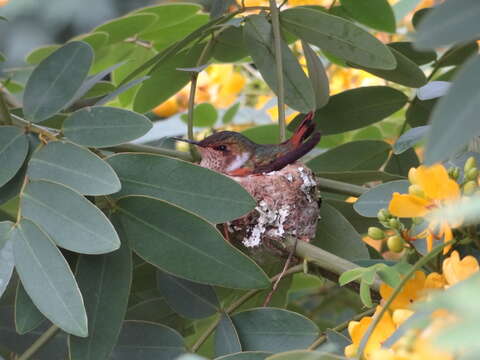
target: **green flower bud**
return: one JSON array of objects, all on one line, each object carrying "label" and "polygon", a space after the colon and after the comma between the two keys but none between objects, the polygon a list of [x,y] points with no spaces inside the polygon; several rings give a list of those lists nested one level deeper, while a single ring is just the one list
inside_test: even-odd
[{"label": "green flower bud", "polygon": [[378,217],[379,221],[387,221],[390,217],[391,215],[387,209],[381,209],[377,214],[377,219]]},{"label": "green flower bud", "polygon": [[477,179],[479,174],[479,170],[475,167],[474,168],[470,168],[465,174],[465,179],[468,180],[475,180]]},{"label": "green flower bud", "polygon": [[395,229],[399,229],[401,226],[401,222],[396,218],[391,218],[388,223],[390,228]]},{"label": "green flower bud", "polygon": [[475,181],[471,180],[472,181],[469,181],[463,185],[463,191],[464,195],[470,195],[474,193],[477,189],[477,184]]},{"label": "green flower bud", "polygon": [[475,168],[476,168],[476,160],[474,156],[470,156],[466,161],[464,165],[464,172],[467,173],[470,169]]},{"label": "green flower bud", "polygon": [[386,237],[384,231],[377,227],[369,227],[368,230],[368,236],[373,239],[376,240],[382,240]]},{"label": "green flower bud", "polygon": [[453,167],[448,170],[449,177],[453,179],[453,180],[457,180],[459,178],[460,174],[460,169],[456,167]]},{"label": "green flower bud", "polygon": [[405,242],[403,238],[397,235],[396,235],[388,238],[387,243],[388,249],[393,252],[398,253],[404,250]]}]

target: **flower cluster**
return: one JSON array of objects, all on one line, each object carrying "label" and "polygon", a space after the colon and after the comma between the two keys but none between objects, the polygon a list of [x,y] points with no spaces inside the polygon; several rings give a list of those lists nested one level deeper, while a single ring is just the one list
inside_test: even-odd
[{"label": "flower cluster", "polygon": [[[412,359],[416,360],[437,359],[446,360],[453,359],[452,355],[434,348],[431,342],[432,337],[443,327],[456,320],[444,310],[439,310],[432,314],[432,320],[429,326],[421,330],[409,330],[389,348],[383,348],[382,344],[414,313],[412,306],[415,302],[427,299],[431,291],[440,291],[465,279],[479,271],[478,261],[473,256],[466,256],[461,259],[458,251],[453,251],[451,255],[443,260],[442,273],[433,272],[427,275],[422,271],[417,271],[413,277],[408,281],[387,310],[367,342],[364,353],[367,360],[401,360]],[[348,331],[353,343],[345,348],[345,356],[350,357],[356,356],[361,341],[373,319],[371,316],[367,316],[358,321],[350,321]],[[380,288],[380,292],[383,302],[391,296],[394,289],[383,283]],[[375,313],[381,312],[382,307],[378,306]]]},{"label": "flower cluster", "polygon": [[[439,209],[462,202],[469,196],[478,192],[479,184],[479,174],[475,158],[471,157],[465,162],[462,180],[459,184],[460,171],[457,167],[447,170],[441,163],[429,167],[425,166],[410,169],[408,176],[410,183],[408,193],[402,194],[395,191],[387,209],[379,210],[378,217],[381,224],[389,230],[384,231],[376,227],[371,227],[368,232],[370,238],[376,240],[386,240],[386,244],[389,250],[395,252],[402,252],[412,241],[425,238],[427,251],[431,251],[435,240],[442,240],[446,243],[451,242],[454,238],[453,230],[461,227],[462,223],[461,219],[450,220],[446,219],[440,220],[432,215]],[[400,218],[410,218],[414,224],[425,223],[425,230],[412,234],[412,229],[408,229],[400,220]],[[444,255],[450,251],[451,245],[444,247]]]}]

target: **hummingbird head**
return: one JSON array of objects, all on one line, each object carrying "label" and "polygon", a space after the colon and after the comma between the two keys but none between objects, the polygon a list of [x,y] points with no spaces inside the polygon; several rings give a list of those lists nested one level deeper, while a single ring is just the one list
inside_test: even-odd
[{"label": "hummingbird head", "polygon": [[236,170],[244,165],[250,158],[254,152],[255,144],[245,136],[236,132],[228,131],[223,131],[212,134],[201,141],[195,141],[176,138],[173,139],[196,145],[202,157],[201,165],[208,168],[219,172],[226,173]]}]

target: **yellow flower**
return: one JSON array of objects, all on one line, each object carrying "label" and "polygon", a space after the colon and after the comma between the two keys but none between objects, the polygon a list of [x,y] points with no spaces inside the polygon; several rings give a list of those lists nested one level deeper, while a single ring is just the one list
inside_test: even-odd
[{"label": "yellow flower", "polygon": [[[394,310],[397,309],[404,309],[408,308],[411,303],[422,297],[425,286],[426,275],[421,271],[417,271],[412,278],[410,278],[400,292],[396,297],[390,306],[390,309]],[[382,283],[380,287],[380,293],[381,297],[385,300],[389,298],[393,291],[393,288],[384,283]]]},{"label": "yellow flower", "polygon": [[466,256],[460,260],[460,257],[457,251],[453,251],[449,258],[446,258],[443,262],[443,266],[442,268],[444,277],[450,286],[455,284],[469,277],[475,273],[479,271],[479,265],[477,260],[472,256]]},{"label": "yellow flower", "polygon": [[[443,165],[438,164],[430,167],[422,166],[410,169],[409,175],[409,179],[413,186],[412,186],[409,194],[394,193],[391,201],[389,205],[389,210],[394,216],[411,218],[416,217],[423,217],[433,210],[446,204],[454,202],[460,198],[460,189],[458,184],[448,176],[448,172]],[[431,222],[427,230],[421,237],[427,237],[427,248],[429,251],[433,248],[433,239],[444,237],[444,241],[447,242],[453,238],[452,227],[448,222],[441,223]],[[448,252],[449,247],[444,249],[444,253]]]},{"label": "yellow flower", "polygon": [[175,95],[153,109],[152,112],[158,116],[163,117],[169,117],[179,112],[179,106],[178,104]]},{"label": "yellow flower", "polygon": [[411,310],[405,309],[398,309],[394,310],[392,315],[392,319],[394,323],[397,327],[404,323],[408,318],[414,314],[415,313]]},{"label": "yellow flower", "polygon": [[444,288],[446,284],[446,280],[444,276],[444,275],[434,272],[433,272],[429,274],[428,275],[425,281],[425,289],[442,289]]},{"label": "yellow flower", "polygon": [[[396,329],[389,311],[386,311],[375,329],[371,335],[368,341],[364,352],[366,357],[368,358],[372,352],[380,348],[382,343],[391,336]],[[348,331],[353,343],[345,348],[345,355],[350,357],[355,354],[365,333],[372,321],[372,317],[368,316],[362,318],[359,322],[355,321],[349,322]],[[382,308],[377,306],[375,314],[378,314]]]}]

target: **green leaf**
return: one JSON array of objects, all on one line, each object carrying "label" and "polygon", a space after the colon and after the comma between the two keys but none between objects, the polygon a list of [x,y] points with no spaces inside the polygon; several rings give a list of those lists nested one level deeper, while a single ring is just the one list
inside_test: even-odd
[{"label": "green leaf", "polygon": [[391,156],[385,167],[385,171],[390,172],[388,173],[400,175],[406,177],[408,176],[408,171],[413,167],[417,168],[420,164],[419,160],[414,150],[411,148],[399,155],[393,154]]},{"label": "green leaf", "polygon": [[221,356],[241,352],[242,348],[238,334],[232,321],[230,317],[225,313],[221,313],[221,319],[217,327],[215,334],[215,356]]},{"label": "green leaf", "polygon": [[412,12],[417,6],[420,1],[422,0],[399,0],[393,5],[393,9],[394,13],[397,23],[400,23],[404,18],[406,16]]},{"label": "green leaf", "polygon": [[323,203],[321,209],[321,218],[317,224],[316,238],[312,243],[317,246],[336,255],[349,260],[369,258],[368,250],[357,231],[353,227],[343,216],[339,211],[327,203]]},{"label": "green leaf", "polygon": [[13,229],[14,223],[10,221],[1,221],[0,224],[0,250],[4,247],[7,242],[9,238],[10,231]]},{"label": "green leaf", "polygon": [[245,43],[243,33],[243,27],[229,26],[226,30],[222,31],[220,35],[216,37],[213,50],[213,57],[217,60],[221,62],[235,62],[243,59],[248,56],[248,52]]},{"label": "green leaf", "polygon": [[71,143],[59,141],[51,142],[35,151],[29,163],[27,175],[31,179],[41,179],[54,181],[70,187],[82,194],[91,195],[102,195],[114,193],[120,190],[121,186],[120,181],[111,166],[96,155],[85,148]]},{"label": "green leaf", "polygon": [[[272,27],[264,15],[252,15],[247,17],[244,29],[244,39],[248,50],[257,68],[266,82],[273,91],[278,95],[278,87],[276,71],[275,51],[273,44],[273,32]],[[315,108],[315,99],[311,83],[303,71],[296,57],[291,51],[286,43],[282,39],[281,46],[281,52],[283,67],[284,86],[285,96],[285,103],[290,107],[301,112],[309,112]]]},{"label": "green leaf", "polygon": [[[0,263],[0,297],[3,295],[11,279],[14,267],[13,248],[13,241],[7,241],[0,250],[0,257],[2,260]],[[8,227],[9,238],[11,233],[10,230],[12,227],[12,223],[8,221],[6,222],[0,222],[0,231],[2,231],[4,237],[6,228]]]},{"label": "green leaf", "polygon": [[100,81],[94,85],[83,97],[83,98],[88,99],[104,96],[115,90],[115,86],[110,82],[108,81]]},{"label": "green leaf", "polygon": [[24,132],[21,128],[13,126],[0,126],[0,162],[1,166],[0,177],[0,187],[1,187],[11,180],[20,169],[27,155],[29,147],[28,140]]},{"label": "green leaf", "polygon": [[393,147],[393,153],[397,155],[401,154],[411,148],[419,142],[425,137],[429,130],[431,126],[422,126],[416,127],[410,129],[400,136],[395,143]]},{"label": "green leaf", "polygon": [[315,172],[353,171],[358,170],[377,170],[384,164],[392,147],[387,143],[382,141],[370,140],[360,140],[346,143],[322,153],[311,160],[307,162],[307,166]]},{"label": "green leaf", "polygon": [[226,110],[224,114],[223,113],[222,122],[224,124],[228,124],[232,122],[240,107],[240,102],[237,102]]},{"label": "green leaf", "polygon": [[126,110],[112,107],[95,106],[80,109],[75,112],[63,122],[63,130],[64,136],[70,140],[79,144],[91,147],[105,147],[117,145],[131,141],[144,135],[151,129],[152,125],[151,121],[143,115]]},{"label": "green leaf", "polygon": [[37,65],[59,48],[60,48],[60,45],[45,45],[47,46],[42,46],[33,50],[27,55],[25,60],[28,64],[33,65]]},{"label": "green leaf", "polygon": [[245,352],[240,352],[233,354],[225,355],[214,359],[217,360],[263,360],[272,354],[270,352],[254,351],[247,351]]},{"label": "green leaf", "polygon": [[126,243],[123,243],[120,249],[110,254],[96,256],[82,255],[77,262],[76,277],[83,296],[89,321],[88,326],[90,336],[86,338],[69,336],[69,351],[71,360],[82,360],[105,359],[109,357],[117,341],[127,309],[132,275],[132,267],[131,252]]},{"label": "green leaf", "polygon": [[325,172],[321,171],[315,172],[317,176],[330,179],[344,182],[348,182],[354,184],[359,184],[359,185],[374,181],[388,182],[388,181],[404,179],[404,176],[401,176],[381,171],[370,171],[352,171],[330,172]]},{"label": "green leaf", "polygon": [[413,101],[412,101],[407,109],[406,114],[406,119],[408,123],[411,127],[417,127],[426,125],[429,121],[432,112],[434,107],[438,100],[439,99],[434,99],[423,101],[415,97]]},{"label": "green leaf", "polygon": [[366,269],[364,268],[356,268],[345,272],[341,274],[338,281],[340,286],[343,286],[351,282],[361,278]]},{"label": "green leaf", "polygon": [[119,176],[122,184],[122,190],[115,196],[134,195],[146,195],[170,202],[198,214],[214,223],[221,223],[241,217],[254,208],[255,201],[244,188],[233,180],[221,174],[184,161],[158,155],[148,154],[118,154],[111,157],[107,160]]},{"label": "green leaf", "polygon": [[[153,57],[156,52],[152,49],[138,46],[128,55],[128,62],[117,69],[112,73],[112,80],[117,87],[120,87],[121,82],[134,70]],[[118,99],[124,108],[126,107],[130,107],[139,88],[140,84],[137,85],[119,94]],[[146,76],[146,71],[141,74]]]},{"label": "green leaf", "polygon": [[140,8],[134,11],[135,14],[144,13],[157,15],[157,21],[142,33],[142,39],[144,34],[180,24],[189,20],[203,8],[199,4],[189,3],[162,3],[157,5]]},{"label": "green leaf", "polygon": [[378,219],[367,218],[360,215],[353,209],[353,204],[344,201],[331,199],[327,199],[326,202],[332,206],[340,212],[356,230],[359,234],[367,233],[369,227],[374,226],[378,226]]},{"label": "green leaf", "polygon": [[[274,144],[280,142],[279,133],[279,126],[276,124],[270,124],[266,125],[262,125],[251,127],[240,132],[252,141],[261,144]],[[290,134],[286,135],[289,136]]]},{"label": "green leaf", "polygon": [[211,286],[192,282],[187,280],[181,279],[157,270],[157,285],[159,292],[165,299],[171,308],[176,312],[182,316],[189,319],[199,319],[211,316],[217,312],[220,306],[214,290]]},{"label": "green leaf", "polygon": [[107,46],[134,36],[144,30],[157,21],[157,16],[150,13],[148,14],[141,14],[129,15],[109,21],[97,27],[92,31],[99,32],[106,32],[109,36]]},{"label": "green leaf", "polygon": [[393,288],[397,287],[401,281],[401,279],[399,274],[394,268],[384,265],[386,266],[381,266],[377,272],[377,273],[381,280],[389,286]]},{"label": "green leaf", "polygon": [[77,41],[81,41],[86,43],[90,45],[95,52],[99,50],[103,47],[107,45],[107,41],[109,40],[109,35],[107,32],[99,31],[100,32],[96,32],[80,35],[73,38],[72,39],[72,40]]},{"label": "green leaf", "polygon": [[209,223],[203,219],[180,208],[166,202],[143,196],[129,196],[118,200],[119,212],[121,217],[125,235],[134,250],[139,256],[160,269],[191,281],[234,288],[241,288],[246,289],[267,287],[270,283],[264,272],[252,261],[224,240],[223,236]]},{"label": "green leaf", "polygon": [[82,42],[71,42],[58,49],[46,58],[35,68],[30,76],[26,85],[23,100],[24,107],[23,110],[26,119],[34,122],[38,122],[46,119],[64,108],[75,95],[80,88],[88,73],[93,59],[93,52],[90,46]]},{"label": "green leaf", "polygon": [[26,292],[21,282],[19,282],[17,288],[15,300],[15,327],[18,334],[22,335],[27,333],[37,328],[45,319],[44,315],[39,311]]},{"label": "green leaf", "polygon": [[419,48],[432,48],[439,47],[455,43],[464,42],[476,39],[480,31],[480,25],[478,21],[480,14],[480,3],[476,0],[458,0],[456,1],[447,1],[442,3],[437,6],[423,18],[417,29],[416,44]]},{"label": "green leaf", "polygon": [[360,298],[363,304],[367,307],[372,307],[373,305],[371,297],[370,288],[369,284],[363,279],[362,280],[360,283]]},{"label": "green leaf", "polygon": [[423,86],[427,83],[427,79],[425,75],[418,65],[393,47],[389,47],[396,60],[397,64],[396,68],[391,70],[386,70],[364,67],[349,63],[353,67],[366,71],[381,78],[406,86],[416,88]]},{"label": "green leaf", "polygon": [[345,357],[334,354],[327,353],[322,351],[298,350],[290,351],[269,356],[266,360],[346,360]]},{"label": "green leaf", "polygon": [[461,44],[454,46],[444,53],[438,61],[437,66],[442,67],[454,66],[463,64],[467,59],[474,55],[478,53],[479,47],[477,43],[475,41],[465,44]]},{"label": "green leaf", "polygon": [[182,318],[171,309],[163,298],[150,298],[150,299],[137,303],[129,308],[126,316],[126,320],[139,320],[159,323],[177,329],[182,328],[186,320]]},{"label": "green leaf", "polygon": [[315,109],[321,108],[327,104],[329,100],[329,81],[324,67],[320,59],[313,49],[309,46],[307,42],[301,41],[302,47],[305,56],[308,72],[308,76],[311,82],[315,97]]},{"label": "green leaf", "polygon": [[[195,106],[193,113],[193,125],[196,127],[213,127],[217,120],[218,114],[217,110],[212,104],[208,103],[202,103]],[[186,123],[188,117],[186,114],[182,114],[181,119]]]},{"label": "green leaf", "polygon": [[448,93],[440,99],[438,104],[434,110],[431,119],[431,130],[427,138],[427,144],[425,156],[425,164],[429,165],[439,161],[445,160],[457,152],[471,140],[479,134],[480,128],[477,116],[480,110],[480,94],[478,91],[478,84],[476,80],[480,75],[480,56],[477,55],[467,62],[458,73]]},{"label": "green leaf", "polygon": [[296,35],[303,40],[308,42],[341,58],[362,66],[387,70],[395,68],[396,64],[395,58],[387,47],[373,36],[366,31],[347,20],[331,15],[327,13],[309,8],[301,7],[297,7],[286,10],[281,13],[281,21],[283,26],[289,31]]},{"label": "green leaf", "polygon": [[83,337],[88,335],[87,318],[81,294],[67,262],[47,234],[42,231],[35,223],[27,219],[22,219],[12,232],[12,238],[14,250],[15,266],[26,291],[38,309],[50,320],[66,332]]},{"label": "green leaf", "polygon": [[112,359],[119,360],[147,360],[170,359],[174,359],[186,351],[183,339],[178,333],[170,328],[163,325],[146,322],[134,321],[125,321],[116,346],[112,354]]},{"label": "green leaf", "polygon": [[435,51],[425,51],[419,50],[414,47],[412,42],[393,42],[388,44],[389,47],[394,49],[418,65],[424,65],[436,60],[436,55]]},{"label": "green leaf", "polygon": [[[13,94],[21,92],[24,88],[24,84],[10,79],[3,79],[1,82],[4,87],[11,93]],[[1,52],[0,55],[1,57]]]},{"label": "green leaf", "polygon": [[382,31],[393,33],[396,31],[395,17],[392,9],[387,0],[366,0],[362,1],[356,0],[341,0],[340,3],[346,10],[351,17],[361,23],[371,28]]},{"label": "green leaf", "polygon": [[315,323],[299,314],[289,311],[280,309],[263,307],[265,308],[257,308],[237,313],[232,318],[234,324],[237,330],[243,349],[247,351],[258,351],[279,352],[308,347],[318,336],[319,331]]},{"label": "green leaf", "polygon": [[[408,97],[403,93],[398,90],[385,86],[368,86],[344,91],[331,97],[328,104],[315,112],[315,120],[324,135],[336,134],[364,127],[382,120],[386,118],[402,108],[408,102]],[[298,124],[298,119],[303,118],[304,115],[299,115],[292,124],[290,129]]]},{"label": "green leaf", "polygon": [[[180,90],[190,82],[192,76],[190,72],[177,70],[179,68],[195,67],[205,44],[201,44],[180,52],[165,59],[167,60],[160,62],[147,74],[151,77],[148,80],[144,81],[138,90],[134,100],[133,109],[138,112],[143,113],[148,111],[162,103]],[[206,64],[208,60],[208,55],[204,60]],[[122,80],[124,82],[129,76]],[[157,84],[162,84],[161,88]],[[151,60],[155,59],[154,56]]]},{"label": "green leaf", "polygon": [[360,198],[354,203],[354,209],[361,215],[368,217],[376,217],[379,210],[383,208],[388,208],[388,205],[392,198],[393,192],[407,193],[410,184],[408,180],[398,180],[379,185],[369,190],[360,196]]},{"label": "green leaf", "polygon": [[42,180],[36,180],[28,183],[21,196],[21,203],[22,215],[40,225],[59,246],[72,251],[88,254],[98,254],[110,252],[119,248],[120,242],[114,228],[105,215],[89,201],[73,190],[60,184]]}]

